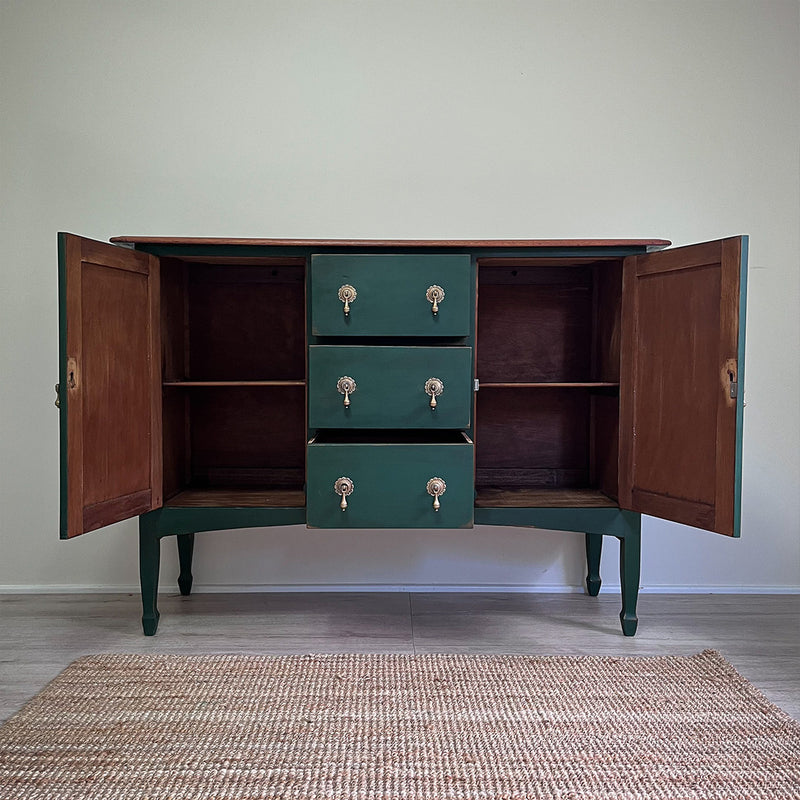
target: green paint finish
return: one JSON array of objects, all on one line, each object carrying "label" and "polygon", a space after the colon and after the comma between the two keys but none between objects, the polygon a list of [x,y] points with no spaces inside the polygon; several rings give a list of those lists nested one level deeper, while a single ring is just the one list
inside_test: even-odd
[{"label": "green paint finish", "polygon": [[[417,336],[466,337],[470,335],[473,314],[470,255],[384,254],[318,254],[311,257],[310,282],[311,331],[313,336]],[[344,313],[344,305],[337,295],[342,285],[353,285],[358,295],[350,305],[349,315]],[[425,292],[433,284],[444,289],[445,295],[435,315]]]},{"label": "green paint finish", "polygon": [[[417,428],[438,428],[469,429],[473,398],[472,375],[472,349],[468,347],[356,346],[323,346],[309,346],[309,385],[308,392],[309,428]],[[337,381],[343,376],[350,376],[356,383],[356,391],[349,396],[350,406],[344,406],[344,395],[337,390]],[[436,399],[436,408],[431,408],[431,398],[424,390],[426,381],[433,377],[442,380],[444,391]]]},{"label": "green paint finish", "polygon": [[58,271],[59,347],[58,392],[59,404],[60,492],[60,519],[59,532],[62,539],[68,538],[68,438],[67,412],[68,402],[66,387],[67,383],[67,344],[66,273],[66,234],[58,233]]},{"label": "green paint finish", "polygon": [[[364,443],[310,443],[308,449],[307,523],[310,527],[329,528],[458,528],[473,527],[473,447],[471,442],[448,444],[415,443],[406,444]],[[334,483],[342,475],[352,480],[355,490],[348,496],[345,512],[340,507],[341,497],[334,492]],[[435,477],[443,479],[447,489],[440,499],[440,510],[433,511],[434,498],[426,491],[428,480]]]},{"label": "green paint finish", "polygon": [[178,583],[182,595],[190,594],[192,582],[191,568],[195,532],[223,530],[241,528],[255,528],[279,525],[301,524],[305,522],[305,508],[236,508],[218,507],[176,508],[164,507],[139,516],[139,558],[141,595],[143,612],[142,623],[144,635],[151,636],[156,633],[160,616],[157,606],[158,585],[160,569],[160,540],[166,536],[177,535],[180,569]]},{"label": "green paint finish", "polygon": [[744,401],[745,387],[745,347],[746,313],[749,236],[741,236],[741,252],[739,296],[739,322],[737,354],[738,364],[738,386],[736,420],[735,470],[734,503],[734,515],[733,536],[738,538],[741,534],[742,460],[743,450]]},{"label": "green paint finish", "polygon": [[588,532],[585,536],[585,544],[587,563],[587,576],[586,581],[587,591],[590,596],[598,596],[601,585],[600,566],[603,535]]},{"label": "green paint finish", "polygon": [[143,612],[142,619],[143,632],[147,637],[155,634],[157,630],[160,616],[157,607],[158,584],[160,567],[160,537],[157,526],[157,521],[152,514],[146,514],[139,517],[139,554],[141,595]]},{"label": "green paint finish", "polygon": [[620,542],[620,576],[622,600],[622,608],[620,615],[622,630],[625,636],[631,636],[635,635],[638,623],[638,619],[636,611],[638,596],[640,576],[641,546],[641,518],[637,515],[632,515],[626,519],[627,531],[622,535],[618,535]]},{"label": "green paint finish", "polygon": [[180,572],[178,578],[178,585],[182,596],[186,596],[190,595],[193,581],[192,571],[191,573],[194,545],[194,533],[177,535],[177,543],[179,558]]},{"label": "green paint finish", "polygon": [[305,524],[305,509],[301,507],[174,507],[167,506],[140,516],[140,528],[143,522],[159,536],[177,535],[209,531],[220,531],[244,528],[256,528],[300,524]]},{"label": "green paint finish", "polygon": [[586,532],[587,578],[587,590],[592,597],[600,591],[600,561],[602,545],[602,535],[612,535],[620,541],[620,575],[622,602],[620,617],[622,631],[625,636],[634,636],[639,622],[636,611],[639,590],[641,547],[641,514],[610,508],[476,508],[475,513],[475,524],[533,527],[551,530]]},{"label": "green paint finish", "polygon": [[633,527],[638,527],[639,514],[615,508],[555,508],[542,507],[538,508],[475,508],[475,524],[507,526],[535,527],[543,529],[612,535],[619,538],[628,535]]}]

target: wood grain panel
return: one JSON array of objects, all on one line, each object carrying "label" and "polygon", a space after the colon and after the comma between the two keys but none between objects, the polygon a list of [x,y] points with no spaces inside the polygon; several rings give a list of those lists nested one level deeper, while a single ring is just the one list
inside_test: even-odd
[{"label": "wood grain panel", "polygon": [[531,508],[554,507],[574,507],[578,508],[593,507],[616,507],[616,502],[601,492],[593,489],[534,488],[512,489],[514,490],[485,488],[477,487],[476,492],[475,506],[484,508],[497,507],[514,507]]},{"label": "wood grain panel", "polygon": [[62,352],[61,379],[65,384],[67,437],[66,442],[66,473],[61,475],[62,495],[67,494],[66,509],[62,508],[62,515],[66,511],[66,521],[61,522],[62,536],[72,537],[83,533],[84,490],[83,459],[83,395],[79,367],[82,362],[82,280],[81,237],[65,235],[62,242],[64,263],[60,264],[60,269],[65,278],[61,287],[65,296],[62,303],[62,313],[66,318],[65,345]]},{"label": "wood grain panel", "polygon": [[249,379],[304,380],[305,346],[304,269],[296,267],[275,269],[260,267],[210,267],[199,265],[191,268],[189,287],[189,323],[191,332],[190,367],[189,377],[195,380],[245,380]]},{"label": "wood grain panel", "polygon": [[479,288],[477,335],[477,376],[481,382],[585,381],[590,379],[591,353],[591,291],[588,283],[531,285],[527,284],[481,284]]},{"label": "wood grain panel", "polygon": [[170,498],[165,505],[177,507],[303,507],[305,503],[305,494],[303,490],[274,489],[266,490],[219,488],[189,488]]},{"label": "wood grain panel", "polygon": [[129,518],[150,511],[153,507],[151,489],[146,489],[125,496],[112,498],[84,508],[83,513],[83,527],[86,532],[100,528],[120,520],[120,514],[125,515],[121,518]]},{"label": "wood grain panel", "polygon": [[622,261],[615,261],[599,265],[593,269],[593,323],[592,346],[592,365],[591,369],[592,379],[596,381],[619,382],[620,372],[621,320],[622,278]]},{"label": "wood grain panel", "polygon": [[162,435],[163,445],[163,494],[165,498],[173,495],[186,485],[190,479],[189,466],[190,449],[187,442],[188,418],[188,399],[185,392],[171,390],[163,391]]},{"label": "wood grain panel", "polygon": [[110,247],[105,243],[81,237],[73,237],[80,242],[80,257],[83,262],[88,263],[100,264],[110,269],[117,269],[129,272],[137,272],[143,275],[150,275],[152,268],[152,258],[145,253],[118,247]]},{"label": "wood grain panel", "polygon": [[82,339],[83,345],[82,378],[84,385],[84,503],[93,505],[120,495],[128,495],[150,487],[150,435],[143,437],[139,428],[128,423],[130,419],[150,419],[150,388],[148,364],[140,356],[149,351],[148,333],[150,329],[147,276],[143,273],[112,269],[84,263],[82,279]]},{"label": "wood grain panel", "polygon": [[737,507],[741,486],[737,484],[737,444],[736,421],[737,415],[743,412],[743,402],[740,398],[731,396],[730,387],[731,378],[738,383],[738,393],[744,394],[744,384],[739,373],[739,358],[743,369],[744,352],[738,353],[739,328],[745,324],[745,319],[740,319],[742,242],[740,237],[734,237],[722,241],[721,270],[720,322],[718,348],[718,361],[719,367],[717,397],[715,524],[717,530],[734,534],[738,526]]},{"label": "wood grain panel", "polygon": [[305,463],[306,436],[304,387],[278,387],[197,389],[190,392],[191,420],[191,454],[193,483],[210,474],[227,477],[227,485],[235,485],[239,480],[250,484],[259,477],[252,470],[288,471],[293,474],[302,473]]},{"label": "wood grain panel", "polygon": [[[717,364],[720,284],[718,269],[702,267],[692,271],[673,274],[669,282],[659,279],[658,273],[650,273],[639,281],[639,316],[655,324],[639,325],[638,345],[640,353],[648,354],[639,361],[637,384],[640,389],[635,399],[636,437],[636,487],[641,490],[713,505],[716,487],[715,471],[717,394],[719,372]],[[664,330],[671,332],[668,341],[662,338]]]},{"label": "wood grain panel", "polygon": [[574,485],[585,485],[588,480],[589,438],[589,393],[583,390],[543,390],[494,389],[479,391],[477,395],[476,420],[476,470],[480,476],[482,470],[513,470],[530,474],[532,480],[544,485],[568,480]]},{"label": "wood grain panel", "polygon": [[624,268],[623,347],[620,404],[620,503],[623,507],[730,535],[735,533],[736,455],[736,399],[730,396],[730,373],[736,376],[738,360],[739,286],[741,263],[741,239],[736,238],[626,259]]},{"label": "wood grain panel", "polygon": [[188,357],[188,310],[186,302],[186,266],[172,259],[163,259],[161,265],[161,312],[162,360],[162,374],[164,382],[178,380],[186,374]]},{"label": "wood grain panel", "polygon": [[594,392],[591,397],[591,427],[590,484],[597,487],[605,494],[615,499],[618,497],[619,416],[619,397]]},{"label": "wood grain panel", "polygon": [[65,368],[67,415],[67,483],[66,536],[73,536],[160,506],[162,489],[159,261],[152,256],[64,234],[62,240],[66,326]]}]

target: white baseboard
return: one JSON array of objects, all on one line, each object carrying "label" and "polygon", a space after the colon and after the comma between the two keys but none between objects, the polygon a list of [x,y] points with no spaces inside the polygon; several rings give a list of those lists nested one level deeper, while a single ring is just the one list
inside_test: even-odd
[{"label": "white baseboard", "polygon": [[[408,584],[332,584],[208,585],[198,584],[192,588],[192,593],[265,593],[336,592],[369,593],[376,592],[429,593],[506,593],[557,594],[584,593],[584,586],[544,585],[527,586],[523,585]],[[708,594],[773,595],[800,594],[800,586],[710,586],[656,585],[640,587],[640,594],[683,594],[687,595]],[[0,594],[139,594],[141,588],[137,585],[102,585],[88,584],[40,585],[14,585],[0,585]],[[603,583],[601,593],[606,594],[620,593],[620,584]],[[159,592],[165,594],[178,594],[178,588],[174,582],[159,587]]]}]

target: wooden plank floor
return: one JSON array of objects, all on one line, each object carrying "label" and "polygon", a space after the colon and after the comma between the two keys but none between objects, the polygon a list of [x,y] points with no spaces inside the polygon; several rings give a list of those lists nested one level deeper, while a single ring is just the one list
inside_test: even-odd
[{"label": "wooden plank floor", "polygon": [[329,593],[199,594],[186,599],[176,594],[160,596],[161,623],[157,636],[146,638],[141,633],[138,595],[0,595],[0,720],[6,719],[78,656],[99,652],[288,654],[318,652],[478,653],[635,655],[690,654],[709,648],[717,649],[774,702],[800,721],[800,595],[642,595],[639,606],[639,632],[635,638],[622,637],[618,624],[619,598],[612,592],[593,598],[579,594]]}]

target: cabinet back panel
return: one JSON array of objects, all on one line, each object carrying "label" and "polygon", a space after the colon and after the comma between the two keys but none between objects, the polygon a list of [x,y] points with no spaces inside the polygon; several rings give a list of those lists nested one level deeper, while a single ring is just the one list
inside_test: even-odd
[{"label": "cabinet back panel", "polygon": [[302,485],[305,460],[306,427],[305,420],[305,391],[302,387],[212,388],[189,390],[190,404],[191,467],[193,484],[264,485]]},{"label": "cabinet back panel", "polygon": [[617,499],[618,495],[619,410],[619,396],[606,395],[598,393],[591,396],[592,409],[591,454],[590,482],[608,496]]},{"label": "cabinet back panel", "polygon": [[186,391],[177,389],[165,389],[162,394],[163,482],[163,493],[165,498],[172,496],[187,484],[190,477],[189,469],[188,412],[189,399]]},{"label": "cabinet back panel", "polygon": [[590,394],[585,391],[550,389],[539,390],[502,388],[481,390],[477,395],[476,418],[476,482],[483,486],[520,486],[524,485],[551,486],[585,486],[589,481]]},{"label": "cabinet back panel", "polygon": [[163,258],[161,262],[161,299],[162,377],[164,381],[178,380],[186,376],[188,368],[187,358],[188,350],[187,334],[188,330],[187,308],[186,265],[172,259]]},{"label": "cabinet back panel", "polygon": [[590,282],[542,284],[517,283],[487,284],[481,281],[479,287],[477,333],[477,376],[481,382],[587,381],[591,373],[592,294]]},{"label": "cabinet back panel", "polygon": [[189,269],[188,294],[190,340],[189,345],[189,377],[194,380],[305,380],[305,305],[304,268],[296,266],[269,267],[255,266],[192,265]]},{"label": "cabinet back panel", "polygon": [[620,378],[621,312],[622,277],[622,261],[600,263],[594,268],[593,293],[594,312],[593,316],[594,334],[592,338],[592,378],[596,381],[619,382]]}]

